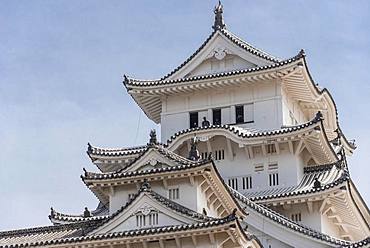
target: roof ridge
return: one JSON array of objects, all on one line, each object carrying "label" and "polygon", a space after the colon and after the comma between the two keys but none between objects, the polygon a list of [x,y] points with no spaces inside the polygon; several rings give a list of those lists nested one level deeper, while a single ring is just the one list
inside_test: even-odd
[{"label": "roof ridge", "polygon": [[287,227],[295,231],[297,231],[305,235],[313,237],[333,244],[340,245],[350,245],[351,242],[344,240],[338,239],[334,237],[328,235],[315,230],[307,226],[297,223],[282,215],[276,212],[271,209],[259,204],[252,201],[230,187],[228,188],[231,192],[237,199],[255,210],[259,213],[278,223]]},{"label": "roof ridge", "polygon": [[60,244],[92,240],[96,240],[122,237],[148,235],[152,235],[158,233],[164,233],[174,231],[182,231],[192,229],[197,229],[210,227],[223,225],[237,220],[235,216],[229,215],[224,218],[212,220],[204,222],[188,224],[168,226],[164,226],[138,229],[123,231],[111,233],[88,235],[55,239],[53,240],[39,241],[27,243],[6,245],[0,245],[0,248],[13,248],[21,246],[39,246]]},{"label": "roof ridge", "polygon": [[203,75],[199,75],[185,78],[171,79],[163,78],[154,80],[142,79],[137,79],[130,77],[125,76],[124,84],[127,89],[129,85],[142,86],[148,85],[171,84],[181,82],[196,81],[204,79],[234,75],[265,70],[274,68],[282,66],[296,61],[299,59],[304,57],[305,55],[301,50],[298,54],[290,58],[276,62],[276,63],[250,68],[242,69],[238,69],[225,72],[212,73]]},{"label": "roof ridge", "polygon": [[[151,186],[150,185],[147,181],[144,181],[140,187],[137,193],[136,193],[130,198],[128,202],[115,212],[108,217],[108,218],[103,221],[97,226],[87,232],[88,233],[102,226],[120,214],[125,210],[141,195],[145,193],[147,193],[156,201],[162,205],[171,209],[177,212],[188,215],[189,217],[196,218],[199,220],[207,220],[208,217],[210,221],[214,219],[213,218],[206,216],[203,215],[198,213],[198,215],[193,214],[193,215],[188,214],[188,210],[196,213],[196,212],[185,207],[179,204],[164,197],[152,190]],[[183,213],[181,210],[180,206],[184,208]],[[168,204],[164,204],[165,201]],[[201,216],[205,216],[202,219]]]},{"label": "roof ridge", "polygon": [[77,227],[84,227],[93,225],[100,221],[101,220],[89,220],[87,221],[64,224],[53,225],[34,227],[26,228],[3,231],[0,231],[0,238],[7,237],[9,237],[21,234],[26,234],[44,231],[45,232],[49,231],[50,232],[56,230],[62,230],[73,229]]}]

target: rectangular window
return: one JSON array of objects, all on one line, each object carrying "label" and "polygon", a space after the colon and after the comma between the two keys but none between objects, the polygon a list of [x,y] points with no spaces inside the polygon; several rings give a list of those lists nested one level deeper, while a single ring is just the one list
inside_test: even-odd
[{"label": "rectangular window", "polygon": [[302,220],[301,217],[301,213],[296,213],[291,215],[291,219],[296,222],[300,222]]},{"label": "rectangular window", "polygon": [[279,185],[279,180],[278,173],[270,173],[269,176],[269,186],[275,186]]},{"label": "rectangular window", "polygon": [[208,152],[202,152],[201,155],[202,160],[203,159],[207,159],[208,157]]},{"label": "rectangular window", "polygon": [[169,199],[171,200],[175,200],[179,199],[179,188],[172,188],[168,190]]},{"label": "rectangular window", "polygon": [[235,190],[238,190],[238,182],[237,178],[229,178],[228,181],[228,185]]},{"label": "rectangular window", "polygon": [[252,176],[246,176],[242,178],[242,186],[243,190],[250,189],[252,188]]},{"label": "rectangular window", "polygon": [[240,123],[244,123],[244,106],[242,105],[238,105],[240,106],[235,106],[235,110],[236,124]]},{"label": "rectangular window", "polygon": [[145,227],[146,225],[146,219],[144,215],[140,214],[138,214],[137,216],[136,214],[136,219],[137,227],[142,228],[140,227]]},{"label": "rectangular window", "polygon": [[214,158],[216,161],[220,160],[224,160],[225,156],[223,155],[225,155],[224,150],[218,150],[214,151]]},{"label": "rectangular window", "polygon": [[149,214],[145,216],[146,215],[141,214],[137,214],[136,217],[136,223],[137,227],[141,228],[144,227],[149,226],[153,226],[158,225],[158,214],[157,212],[153,212]]},{"label": "rectangular window", "polygon": [[158,213],[154,212],[153,212],[149,214],[148,217],[149,221],[147,222],[149,222],[149,226],[153,226],[158,225]]},{"label": "rectangular window", "polygon": [[275,144],[268,144],[267,147],[267,153],[270,154],[276,153],[276,149]]},{"label": "rectangular window", "polygon": [[190,115],[190,128],[194,128],[198,127],[198,120],[199,122],[198,112],[191,112]]},{"label": "rectangular window", "polygon": [[213,125],[221,125],[221,109],[213,109]]}]

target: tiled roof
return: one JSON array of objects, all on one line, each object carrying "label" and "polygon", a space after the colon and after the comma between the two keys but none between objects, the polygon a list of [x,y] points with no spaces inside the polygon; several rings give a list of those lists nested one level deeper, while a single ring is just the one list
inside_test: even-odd
[{"label": "tiled roof", "polygon": [[351,243],[352,244],[342,246],[342,247],[347,248],[355,248],[366,247],[370,247],[370,237],[368,237],[364,239],[363,240]]},{"label": "tiled roof", "polygon": [[126,77],[125,75],[124,82],[125,85],[128,90],[130,86],[135,86],[144,87],[149,86],[166,85],[187,82],[199,81],[200,80],[217,78],[236,75],[249,73],[267,70],[276,68],[284,66],[292,63],[297,61],[305,56],[304,52],[302,49],[299,54],[289,59],[278,62],[268,65],[257,67],[247,69],[233,70],[233,71],[217,73],[191,77],[186,78],[182,78],[170,80],[165,79],[155,80],[142,80]]},{"label": "tiled roof", "polygon": [[91,221],[86,221],[77,223],[48,226],[23,229],[15,230],[0,232],[0,247],[4,248],[13,247],[27,246],[31,244],[39,244],[44,242],[48,242],[51,240],[67,238],[78,237],[82,235],[89,229],[96,226],[102,220],[95,220]]},{"label": "tiled roof", "polygon": [[191,230],[201,229],[225,225],[237,221],[235,215],[230,215],[226,217],[221,219],[214,219],[202,222],[190,224],[179,225],[158,227],[149,228],[132,230],[102,234],[90,235],[81,235],[66,237],[67,236],[55,237],[50,237],[50,235],[47,239],[41,240],[35,239],[30,241],[22,240],[18,243],[6,244],[0,244],[0,248],[7,248],[30,247],[38,246],[55,245],[80,242],[88,241],[107,240],[115,238],[132,237],[161,234],[162,233],[178,232],[182,231]]},{"label": "tiled roof", "polygon": [[304,225],[294,222],[286,217],[266,207],[254,202],[228,186],[229,189],[236,199],[238,199],[241,204],[247,206],[247,210],[253,210],[273,221],[283,226],[292,230],[313,238],[323,241],[332,245],[343,247],[353,244],[352,242],[347,241],[335,238],[331,236],[322,233]]},{"label": "tiled roof", "polygon": [[278,59],[263,51],[255,47],[244,41],[240,38],[233,34],[225,28],[221,29],[218,29],[213,31],[206,39],[196,51],[181,64],[179,66],[163,77],[159,80],[164,80],[168,78],[178,71],[186,65],[201,51],[218,32],[222,34],[228,39],[235,44],[246,51],[256,56],[264,59],[270,62],[279,62],[279,59]]},{"label": "tiled roof", "polygon": [[266,136],[270,136],[279,135],[301,130],[314,125],[322,121],[323,120],[322,115],[319,111],[314,118],[310,121],[305,123],[294,126],[286,127],[281,128],[281,129],[265,131],[254,131],[236,126],[228,125],[211,125],[207,127],[203,127],[191,128],[180,131],[171,136],[165,145],[165,146],[169,146],[169,144],[173,142],[177,137],[187,133],[191,133],[196,131],[207,130],[215,130],[220,129],[227,130],[242,138],[253,138]]},{"label": "tiled roof", "polygon": [[56,211],[52,208],[51,207],[51,212],[49,216],[49,218],[54,224],[65,223],[69,223],[85,221],[96,220],[102,220],[108,218],[109,214],[109,209],[103,205],[99,204],[98,208],[96,210],[92,211],[91,212],[91,216],[87,217],[84,216],[84,214],[76,215],[61,213]]},{"label": "tiled roof", "polygon": [[123,206],[118,210],[102,222],[101,222],[99,226],[103,225],[111,220],[121,213],[131,205],[139,196],[143,194],[147,194],[149,196],[154,200],[158,202],[162,205],[173,210],[178,213],[197,220],[198,221],[211,220],[212,218],[206,216],[198,213],[179,204],[164,197],[157,193],[152,190],[149,184],[150,183],[144,182],[141,186],[137,193]]},{"label": "tiled roof", "polygon": [[[149,145],[144,150],[138,157],[127,166],[119,171],[106,173],[101,173],[89,172],[85,171],[85,174],[81,177],[83,180],[88,179],[103,179],[101,180],[107,179],[120,178],[136,176],[152,174],[167,172],[173,171],[177,171],[189,169],[201,166],[210,162],[209,160],[204,160],[194,161],[187,159],[164,148],[160,145]],[[146,170],[130,171],[125,171],[139,159],[147,153],[153,149],[154,149],[167,158],[173,161],[177,164],[176,166],[160,167]]]},{"label": "tiled roof", "polygon": [[87,152],[89,155],[108,156],[123,156],[128,155],[137,154],[144,151],[146,147],[146,145],[133,147],[125,148],[101,148],[92,146],[89,142]]},{"label": "tiled roof", "polygon": [[[340,161],[334,164],[321,166],[313,166],[305,169],[304,175],[300,183],[296,186],[276,188],[265,190],[263,191],[247,192],[243,195],[253,201],[257,201],[287,197],[309,194],[324,191],[332,188],[341,184],[349,179],[349,173],[342,165],[345,161]],[[321,187],[314,188],[315,178],[321,183]]]}]

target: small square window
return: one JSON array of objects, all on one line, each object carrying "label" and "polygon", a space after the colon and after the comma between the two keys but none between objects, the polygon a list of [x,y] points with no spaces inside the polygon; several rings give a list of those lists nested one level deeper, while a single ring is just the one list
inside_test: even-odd
[{"label": "small square window", "polygon": [[179,199],[180,195],[179,194],[179,188],[172,188],[168,190],[169,199],[171,200],[175,200]]}]

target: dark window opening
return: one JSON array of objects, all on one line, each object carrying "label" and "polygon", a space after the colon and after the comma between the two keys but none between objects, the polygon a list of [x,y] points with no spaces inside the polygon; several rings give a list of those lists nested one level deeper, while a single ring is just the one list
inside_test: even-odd
[{"label": "dark window opening", "polygon": [[235,109],[236,122],[237,124],[240,123],[244,123],[244,106],[242,105],[238,105],[240,106],[236,106]]},{"label": "dark window opening", "polygon": [[213,125],[221,125],[221,109],[213,109]]},{"label": "dark window opening", "polygon": [[198,112],[194,112],[190,113],[190,128],[194,128],[198,127]]}]

